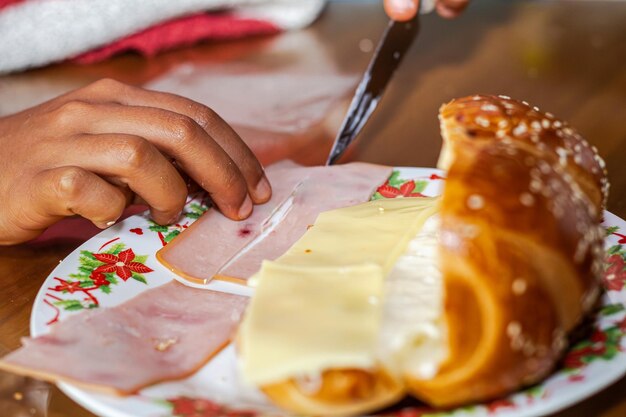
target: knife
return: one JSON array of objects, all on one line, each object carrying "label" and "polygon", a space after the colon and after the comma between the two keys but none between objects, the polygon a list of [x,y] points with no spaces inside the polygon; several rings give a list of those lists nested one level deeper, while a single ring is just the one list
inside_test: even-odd
[{"label": "knife", "polygon": [[[419,12],[412,20],[405,22],[390,21],[377,47],[365,73],[357,88],[345,118],[332,147],[325,165],[332,165],[337,161],[362,129],[376,108],[386,87],[413,41],[416,37],[419,30]],[[434,1],[421,0],[420,5],[420,13],[428,12],[434,8]]]}]

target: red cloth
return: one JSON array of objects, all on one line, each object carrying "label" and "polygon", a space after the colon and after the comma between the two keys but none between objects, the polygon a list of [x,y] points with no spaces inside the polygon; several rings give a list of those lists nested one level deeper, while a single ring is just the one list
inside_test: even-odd
[{"label": "red cloth", "polygon": [[1,9],[13,4],[25,1],[26,0],[0,0],[0,9]]},{"label": "red cloth", "polygon": [[[161,52],[179,47],[191,45],[204,40],[216,40],[235,39],[248,36],[272,34],[280,32],[280,28],[269,22],[260,20],[239,18],[229,13],[224,12],[220,13],[200,13],[167,21],[122,38],[107,45],[87,52],[75,57],[72,61],[83,64],[89,64],[103,61],[114,55],[129,51],[134,51],[146,56],[153,56]],[[0,11],[5,8],[28,0],[0,0]]]},{"label": "red cloth", "polygon": [[233,39],[254,35],[271,34],[278,33],[281,29],[269,22],[251,19],[240,19],[228,13],[201,13],[168,21],[118,40],[110,44],[75,57],[73,61],[83,64],[88,64],[102,61],[114,55],[128,51],[135,51],[147,56],[153,56],[160,52],[183,46],[191,45],[199,41],[212,39],[216,40]]}]

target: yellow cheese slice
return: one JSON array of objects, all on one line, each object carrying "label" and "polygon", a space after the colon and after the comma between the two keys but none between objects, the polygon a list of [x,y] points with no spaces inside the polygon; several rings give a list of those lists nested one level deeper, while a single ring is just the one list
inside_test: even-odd
[{"label": "yellow cheese slice", "polygon": [[324,212],[319,215],[314,224],[277,262],[283,264],[305,266],[340,266],[360,264],[370,262],[380,265],[386,277],[397,259],[405,250],[409,241],[418,233],[427,218],[436,212],[438,199],[434,198],[401,198],[393,199],[377,200],[349,207]]},{"label": "yellow cheese slice", "polygon": [[239,330],[239,354],[244,375],[251,384],[264,385],[283,381],[296,377],[316,377],[326,369],[349,368],[373,369],[377,363],[377,340],[381,327],[384,281],[398,258],[405,251],[409,241],[417,234],[424,223],[436,210],[438,199],[422,198],[379,200],[320,214],[313,227],[282,256],[273,262],[266,261],[255,278],[257,287]]},{"label": "yellow cheese slice", "polygon": [[291,377],[319,375],[320,370],[344,366],[360,368],[367,368],[373,366],[374,349],[381,315],[380,301],[383,285],[383,276],[380,266],[369,264],[345,267],[309,267],[289,266],[265,261],[260,272],[259,283],[240,329],[240,354],[243,372],[249,382],[258,385],[263,385],[283,381]]}]

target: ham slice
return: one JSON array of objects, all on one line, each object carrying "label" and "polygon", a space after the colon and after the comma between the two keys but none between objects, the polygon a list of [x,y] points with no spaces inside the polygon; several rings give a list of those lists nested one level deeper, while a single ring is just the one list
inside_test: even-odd
[{"label": "ham slice", "polygon": [[144,387],[162,381],[183,378],[195,372],[226,345],[233,334],[248,301],[245,296],[194,289],[174,281],[149,290],[116,307],[91,310],[72,316],[53,326],[50,333],[39,337],[24,339],[22,347],[1,359],[0,368],[20,374],[56,382],[65,381],[85,387],[124,394],[133,393]]},{"label": "ham slice", "polygon": [[248,219],[238,222],[230,220],[214,209],[210,209],[184,232],[166,246],[157,252],[157,259],[169,269],[178,275],[196,284],[204,284],[211,280],[221,267],[243,248],[261,234],[266,219],[291,195],[299,181],[306,179],[305,168],[290,161],[284,161],[268,167],[266,175],[273,186],[273,193],[271,198],[267,203],[255,207],[253,213]]},{"label": "ham slice", "polygon": [[318,214],[323,211],[352,205],[367,201],[378,186],[384,182],[392,172],[390,167],[364,163],[354,163],[332,166],[303,167],[291,162],[282,162],[268,168],[266,173],[273,187],[273,197],[268,203],[256,207],[249,219],[239,222],[229,220],[216,211],[212,209],[190,227],[157,253],[157,258],[167,267],[185,280],[197,285],[205,284],[213,278],[243,283],[260,268],[263,259],[273,260],[283,253],[303,235],[309,225],[313,224]]},{"label": "ham slice", "polygon": [[307,180],[303,182],[294,195],[293,204],[289,212],[281,222],[262,240],[256,245],[219,271],[218,277],[234,278],[245,280],[259,270],[263,260],[274,260],[287,251],[307,230],[321,212],[354,205],[368,201],[378,186],[382,184],[391,173],[391,168],[363,163],[352,163],[330,167],[317,167],[309,168],[310,172]]}]

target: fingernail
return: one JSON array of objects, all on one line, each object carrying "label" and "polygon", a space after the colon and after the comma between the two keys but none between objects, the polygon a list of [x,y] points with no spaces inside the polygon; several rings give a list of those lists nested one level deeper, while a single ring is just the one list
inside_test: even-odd
[{"label": "fingernail", "polygon": [[393,19],[401,21],[409,20],[414,16],[417,11],[417,2],[414,0],[388,0],[385,4],[387,12]]},{"label": "fingernail", "polygon": [[415,0],[389,0],[389,5],[395,12],[400,13],[412,12],[417,10],[417,5]]},{"label": "fingernail", "polygon": [[246,197],[239,210],[238,215],[239,213],[239,218],[242,219],[247,218],[250,214],[252,210],[253,206],[252,201],[249,195],[246,195]]},{"label": "fingernail", "polygon": [[265,201],[270,198],[271,194],[271,187],[268,181],[264,176],[257,184],[254,192],[257,199]]},{"label": "fingernail", "polygon": [[94,223],[98,228],[102,229],[106,229],[112,226],[117,222],[114,220],[111,221],[107,222],[94,222]]}]

